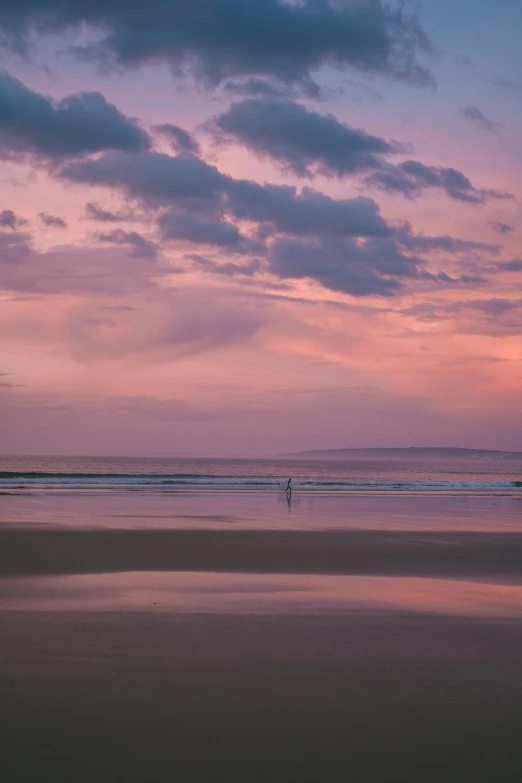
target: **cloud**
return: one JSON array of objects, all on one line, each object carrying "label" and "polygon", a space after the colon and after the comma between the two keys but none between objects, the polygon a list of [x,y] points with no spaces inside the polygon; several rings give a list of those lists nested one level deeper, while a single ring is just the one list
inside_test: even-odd
[{"label": "cloud", "polygon": [[513,271],[515,272],[522,271],[522,259],[514,259],[507,262],[499,263],[498,266],[501,269],[505,271]]},{"label": "cloud", "polygon": [[[227,298],[222,299],[211,291],[184,289],[180,291],[163,292],[148,300],[143,310],[121,313],[121,317],[114,313],[107,318],[94,317],[90,308],[78,308],[77,312],[72,312],[66,325],[66,334],[76,355],[83,359],[139,357],[151,362],[158,362],[205,353],[249,341],[263,326],[266,317],[259,310],[234,301],[233,305]],[[118,321],[115,329],[111,323],[116,317]]]},{"label": "cloud", "polygon": [[366,172],[365,184],[389,191],[397,191],[411,199],[429,188],[438,188],[454,199],[480,205],[490,198],[507,198],[509,194],[477,189],[465,175],[456,169],[427,165],[411,159],[397,165],[387,162],[386,156],[406,151],[407,147],[395,141],[378,137],[340,122],[332,114],[321,114],[291,100],[267,98],[252,98],[234,104],[206,126],[222,140],[240,143],[260,156],[270,158],[297,176],[310,177],[317,175],[342,177]]},{"label": "cloud", "polygon": [[58,216],[54,216],[43,212],[38,213],[38,215],[41,220],[46,226],[51,227],[60,227],[64,228],[68,226],[65,220]]},{"label": "cloud", "polygon": [[503,298],[492,298],[480,300],[471,300],[449,304],[444,307],[445,311],[450,313],[459,312],[464,309],[470,309],[492,318],[497,318],[508,312],[511,312],[518,309],[522,306],[522,301],[514,301]]},{"label": "cloud", "polygon": [[300,193],[292,186],[260,185],[248,180],[235,180],[229,185],[227,207],[237,219],[255,221],[270,226],[277,232],[300,235],[313,235],[324,234],[343,237],[356,236],[386,236],[390,234],[390,229],[379,213],[379,206],[370,198],[336,199],[309,188],[303,188]]},{"label": "cloud", "polygon": [[19,262],[31,255],[30,238],[29,234],[20,232],[16,233],[0,231],[0,260],[1,268],[8,268],[14,266]]},{"label": "cloud", "polygon": [[[251,77],[242,81],[228,81],[223,86],[224,92],[232,97],[271,98],[269,99],[290,97],[296,92],[292,87],[275,85],[274,83],[266,79]],[[311,91],[310,97],[320,97],[320,91],[318,87],[315,83],[311,83],[305,93]]]},{"label": "cloud", "polygon": [[440,236],[435,236],[415,235],[410,233],[410,230],[399,230],[396,235],[401,246],[411,251],[426,253],[433,252],[445,252],[453,255],[462,254],[479,254],[483,253],[498,254],[502,248],[501,245],[460,239],[446,235]]},{"label": "cloud", "polygon": [[71,181],[91,185],[106,186],[124,190],[129,197],[144,201],[149,206],[182,205],[187,209],[197,211],[206,211],[217,208],[227,178],[214,166],[208,164],[196,157],[187,154],[172,156],[163,153],[149,152],[135,155],[129,155],[122,153],[106,153],[98,158],[72,162],[61,168],[60,176]]},{"label": "cloud", "polygon": [[72,182],[116,188],[122,190],[128,196],[155,207],[170,206],[200,215],[216,218],[225,213],[236,219],[261,223],[275,231],[294,234],[314,234],[325,233],[340,236],[385,236],[390,234],[390,229],[380,215],[377,203],[370,198],[336,199],[305,187],[300,193],[294,186],[261,185],[253,181],[236,179],[223,174],[216,168],[193,156],[187,155],[170,156],[162,153],[149,152],[131,156],[120,153],[106,153],[98,158],[72,162],[61,168],[60,176]]},{"label": "cloud", "polygon": [[410,199],[420,195],[425,189],[440,189],[452,198],[460,201],[476,205],[483,204],[490,199],[503,199],[514,198],[511,194],[490,190],[477,189],[463,173],[451,167],[428,166],[415,160],[408,160],[398,165],[386,164],[381,170],[371,174],[365,179],[367,185],[376,187],[389,192],[399,192]]},{"label": "cloud", "polygon": [[522,84],[513,81],[502,75],[496,75],[491,81],[492,85],[500,92],[505,92],[515,94],[522,92]]},{"label": "cloud", "polygon": [[[209,260],[196,264],[201,271],[230,276],[254,273],[263,269],[282,279],[311,279],[332,290],[359,296],[375,295],[388,296],[401,291],[407,278],[442,287],[471,285],[484,281],[478,273],[450,276],[445,272],[427,272],[425,262],[414,253],[444,252],[452,255],[498,253],[498,245],[461,240],[448,236],[429,237],[413,235],[409,223],[394,229],[381,217],[377,203],[370,198],[335,199],[313,189],[253,182],[229,177],[199,158],[185,154],[174,156],[153,152],[145,152],[133,156],[122,153],[106,153],[95,159],[70,162],[61,169],[60,175],[71,182],[112,187],[158,211],[158,228],[163,241],[178,240],[249,254],[254,257],[254,264],[232,264],[227,267]],[[242,232],[244,223],[254,223],[253,233],[249,237]],[[109,235],[119,242],[125,241],[126,233]],[[255,256],[264,261],[259,267]]]},{"label": "cloud", "polygon": [[239,142],[259,155],[268,156],[299,176],[311,176],[316,173],[331,176],[342,176],[356,172],[380,167],[378,156],[403,151],[401,145],[369,134],[365,131],[340,122],[331,114],[319,114],[292,100],[259,99],[249,99],[233,104],[226,112],[215,118],[214,127],[225,136]]},{"label": "cloud", "polygon": [[113,149],[117,150],[134,151],[147,149],[150,144],[147,134],[131,119],[126,117],[99,92],[89,92],[70,95],[57,102],[31,90],[4,70],[0,75],[0,157],[7,159],[17,159],[32,155],[53,159],[72,157]]},{"label": "cloud", "polygon": [[14,232],[19,226],[27,224],[26,220],[18,217],[12,210],[7,209],[0,212],[0,227],[10,227]]},{"label": "cloud", "polygon": [[31,237],[26,233],[0,232],[0,290],[26,294],[72,294],[81,296],[98,295],[120,296],[131,293],[145,293],[149,290],[157,288],[156,280],[176,271],[175,267],[165,266],[157,259],[148,256],[145,245],[144,254],[140,255],[139,239],[135,241],[135,252],[129,253],[116,245],[132,244],[132,237],[125,237],[130,241],[114,241],[109,243],[116,246],[103,248],[64,246],[52,251],[38,252],[31,246]]},{"label": "cloud", "polygon": [[501,222],[495,221],[490,221],[488,225],[495,231],[502,234],[506,234],[510,233],[514,231],[513,227],[507,224]]},{"label": "cloud", "polygon": [[102,232],[95,235],[100,242],[106,242],[111,244],[128,245],[133,249],[131,255],[137,258],[144,258],[148,259],[155,258],[158,253],[158,246],[152,241],[147,239],[135,231],[127,232],[119,228],[109,232]]},{"label": "cloud", "polygon": [[132,214],[125,212],[113,212],[105,209],[95,202],[90,202],[85,205],[86,218],[88,219],[100,222],[123,222],[132,219]]},{"label": "cloud", "polygon": [[[15,350],[23,347],[30,341],[40,355],[45,351],[78,361],[97,364],[108,359],[136,366],[141,375],[144,365],[158,364],[249,342],[267,322],[267,309],[232,295],[225,288],[216,286],[195,288],[184,286],[181,290],[159,287],[142,290],[139,295],[140,308],[124,305],[98,305],[99,296],[103,291],[93,291],[82,299],[35,298],[29,303],[11,308],[11,344]],[[1,329],[5,328],[5,318],[1,316]],[[9,376],[0,380],[11,380]]]},{"label": "cloud", "polygon": [[172,148],[179,153],[185,152],[196,155],[200,154],[200,145],[193,135],[184,129],[176,125],[169,123],[166,123],[153,126],[152,130],[164,136],[169,139]]},{"label": "cloud", "polygon": [[140,0],[120,0],[108,3],[78,2],[58,0],[19,0],[15,8],[6,0],[2,0],[0,18],[5,38],[15,49],[23,50],[31,30],[57,32],[84,24],[97,30],[99,43],[76,51],[85,58],[110,57],[125,66],[161,61],[168,62],[176,76],[187,72],[203,83],[213,85],[234,77],[271,77],[285,84],[306,84],[312,81],[311,74],[325,64],[389,75],[412,83],[433,84],[430,73],[418,64],[418,52],[430,50],[430,44],[417,19],[405,12],[401,6],[392,8],[378,0],[364,0],[354,3],[307,0],[297,3],[288,3],[283,0],[193,0],[188,13],[185,0],[149,0],[145,7]]},{"label": "cloud", "polygon": [[402,311],[402,315],[413,316],[418,320],[426,323],[453,320],[452,330],[462,333],[477,334],[500,337],[522,333],[522,300],[511,300],[499,297],[493,297],[488,299],[466,300],[441,304],[435,304],[428,302],[419,303]]},{"label": "cloud", "polygon": [[469,105],[462,110],[463,115],[467,121],[473,124],[478,128],[485,131],[496,134],[500,134],[500,129],[503,127],[501,123],[495,122],[486,117],[476,106]]},{"label": "cloud", "polygon": [[238,229],[234,224],[202,215],[172,210],[161,215],[158,221],[163,241],[175,239],[186,240],[198,244],[207,244],[231,248],[241,245],[244,241]]},{"label": "cloud", "polygon": [[194,267],[210,274],[228,277],[243,276],[252,277],[260,271],[261,267],[261,263],[260,259],[254,259],[247,263],[243,264],[236,264],[231,262],[219,263],[196,254],[190,254],[185,256],[187,260],[191,261]]},{"label": "cloud", "polygon": [[402,286],[397,278],[414,277],[418,274],[419,260],[400,253],[392,239],[370,239],[362,246],[353,240],[347,239],[341,240],[329,238],[319,239],[314,242],[285,238],[274,241],[269,256],[269,268],[272,273],[281,278],[292,279],[308,278],[316,281],[328,289],[357,296],[366,296],[370,295],[389,296],[398,293]]}]

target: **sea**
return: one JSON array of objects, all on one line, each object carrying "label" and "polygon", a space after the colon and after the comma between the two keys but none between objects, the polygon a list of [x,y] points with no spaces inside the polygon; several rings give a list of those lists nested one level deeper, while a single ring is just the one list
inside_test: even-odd
[{"label": "sea", "polygon": [[504,459],[496,455],[489,457],[480,451],[477,458],[429,459],[359,459],[337,460],[311,459],[241,459],[83,456],[0,456],[0,492],[21,494],[34,493],[150,493],[215,492],[282,493],[290,477],[293,493],[301,496],[321,493],[374,494],[502,495],[522,498],[522,457]]}]

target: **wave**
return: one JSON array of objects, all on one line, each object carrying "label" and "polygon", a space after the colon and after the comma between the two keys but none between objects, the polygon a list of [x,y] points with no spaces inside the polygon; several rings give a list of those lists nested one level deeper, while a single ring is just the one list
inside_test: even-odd
[{"label": "wave", "polygon": [[[95,491],[161,491],[190,490],[278,491],[286,486],[287,479],[279,476],[246,476],[185,473],[165,474],[141,473],[69,473],[9,471],[1,471],[0,476],[0,491],[50,491],[54,490]],[[410,480],[369,480],[358,478],[329,478],[304,477],[293,480],[293,489],[302,492],[385,492],[389,493],[412,492],[472,492],[522,492],[522,481],[512,480]]]}]

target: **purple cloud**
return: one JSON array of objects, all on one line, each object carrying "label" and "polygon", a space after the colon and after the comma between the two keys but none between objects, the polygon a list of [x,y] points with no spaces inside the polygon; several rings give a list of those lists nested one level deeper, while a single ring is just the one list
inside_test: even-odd
[{"label": "purple cloud", "polygon": [[134,151],[147,149],[150,145],[149,137],[134,120],[126,117],[99,92],[87,92],[70,95],[57,102],[31,90],[5,70],[0,75],[0,156],[9,159],[19,159],[30,155],[50,159],[59,159],[99,152],[103,150],[117,150]]},{"label": "purple cloud", "polygon": [[291,100],[249,99],[234,104],[224,113],[215,118],[214,125],[217,132],[246,146],[257,154],[270,157],[298,176],[311,176],[315,173],[330,176],[341,176],[380,167],[379,156],[404,151],[403,147],[397,143],[374,136],[361,129],[357,129],[340,122],[332,114],[321,114]]},{"label": "purple cloud", "polygon": [[38,215],[41,221],[48,227],[55,227],[66,228],[67,224],[65,220],[58,216],[51,215],[41,211]]},{"label": "purple cloud", "polygon": [[19,0],[14,9],[9,0],[0,0],[0,23],[6,40],[19,51],[27,49],[27,38],[32,31],[58,32],[83,24],[97,31],[98,44],[76,49],[83,58],[112,58],[122,66],[135,66],[142,63],[163,61],[169,64],[176,75],[188,72],[205,85],[214,85],[233,77],[271,77],[284,84],[309,85],[313,80],[311,74],[324,65],[381,73],[418,84],[434,84],[431,74],[418,64],[417,53],[431,49],[428,39],[417,19],[399,7],[391,8],[377,0],[370,3],[331,3],[308,0],[298,3],[288,3],[283,0],[264,0],[258,3],[247,0],[194,0],[189,14],[185,0],[149,0],[145,7],[140,0],[120,0],[108,3],[90,2],[86,0]]}]

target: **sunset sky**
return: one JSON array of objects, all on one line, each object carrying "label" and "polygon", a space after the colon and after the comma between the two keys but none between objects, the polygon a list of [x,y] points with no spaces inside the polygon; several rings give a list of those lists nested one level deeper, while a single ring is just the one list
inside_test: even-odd
[{"label": "sunset sky", "polygon": [[521,237],[522,5],[519,0],[429,0],[392,4],[369,0],[0,0],[0,297],[0,449],[2,453],[224,456],[268,456],[301,449],[382,446],[454,446],[522,450],[522,241]]}]

